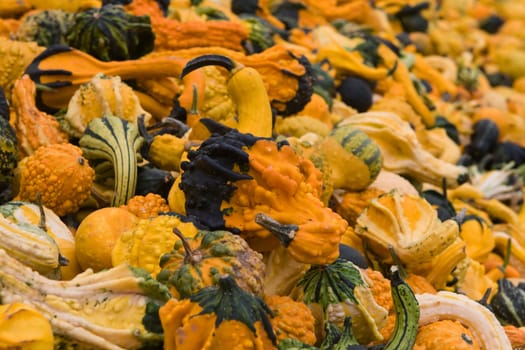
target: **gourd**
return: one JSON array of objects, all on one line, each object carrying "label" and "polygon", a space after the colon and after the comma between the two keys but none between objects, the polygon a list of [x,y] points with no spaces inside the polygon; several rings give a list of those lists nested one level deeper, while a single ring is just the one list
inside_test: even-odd
[{"label": "gourd", "polygon": [[13,125],[18,142],[20,157],[28,156],[34,153],[39,147],[57,143],[65,143],[69,141],[68,135],[61,129],[58,121],[54,116],[39,110],[36,105],[36,84],[32,81],[28,75],[24,74],[21,78],[15,81],[12,91],[12,101],[15,114]]},{"label": "gourd", "polygon": [[180,240],[173,232],[174,227],[183,232],[186,237],[194,237],[199,231],[195,225],[190,221],[179,216],[166,213],[145,218],[141,218],[136,221],[131,228],[124,231],[116,241],[111,254],[111,259],[113,266],[125,263],[135,267],[141,268],[156,276],[161,271],[160,262],[163,255],[173,250],[174,245]]},{"label": "gourd", "polygon": [[237,111],[235,121],[225,121],[226,124],[236,128],[241,132],[248,133],[261,137],[272,137],[272,111],[270,106],[270,102],[263,79],[257,70],[251,67],[246,67],[235,62],[226,56],[212,55],[205,55],[194,58],[187,63],[183,69],[181,76],[182,78],[191,71],[209,64],[213,64],[218,65],[227,69],[229,73],[227,82],[228,92]]},{"label": "gourd", "polygon": [[405,279],[409,276],[396,265],[393,269],[391,280],[391,292],[396,318],[393,333],[385,345],[384,350],[408,350],[413,349],[415,343],[418,330],[418,325],[420,314],[418,301],[412,289]]},{"label": "gourd", "polygon": [[158,194],[151,192],[144,195],[135,195],[129,199],[127,203],[121,207],[129,211],[137,217],[145,219],[157,216],[163,213],[166,213],[170,211],[169,207],[166,200]]},{"label": "gourd", "polygon": [[26,68],[32,61],[36,57],[45,50],[45,47],[40,46],[33,42],[24,42],[12,40],[2,37],[0,41],[1,52],[4,58],[1,63],[0,70],[2,73],[0,77],[0,85],[4,90],[5,96],[10,103],[12,100],[11,90],[13,89],[14,83],[17,80],[23,75]]},{"label": "gourd", "polygon": [[272,315],[271,311],[264,301],[239,287],[233,277],[227,274],[218,279],[217,285],[204,288],[193,294],[189,298],[180,300],[171,299],[158,310],[164,333],[164,350],[178,350],[201,349],[205,350],[222,349],[226,347],[234,347],[241,343],[246,344],[245,349],[254,350],[264,350],[275,349],[277,341],[270,319]]},{"label": "gourd", "polygon": [[341,189],[353,191],[365,190],[377,177],[383,166],[383,160],[382,153],[378,144],[364,132],[357,128],[347,125],[338,125],[332,129],[329,135],[314,145],[312,151],[322,158],[330,173],[330,180],[334,189]]},{"label": "gourd", "polygon": [[4,250],[0,248],[0,277],[3,282],[3,287],[0,292],[3,303],[23,302],[37,311],[49,320],[59,346],[76,346],[109,350],[138,349],[147,345],[154,347],[162,343],[161,325],[155,322],[158,308],[170,298],[167,288],[154,280],[146,272],[123,265],[97,273],[88,270],[69,281],[54,281],[46,278],[7,255]]},{"label": "gourd", "polygon": [[14,38],[17,40],[29,42],[36,42],[39,46],[46,47],[55,44],[66,44],[66,34],[67,32],[74,22],[74,13],[60,9],[49,9],[47,10],[37,10],[29,12],[22,17],[21,22],[14,34]]},{"label": "gourd", "polygon": [[0,201],[3,202],[11,199],[14,194],[12,192],[12,184],[15,174],[15,170],[18,164],[18,141],[14,130],[9,122],[10,117],[9,106],[3,90],[0,86]]},{"label": "gourd", "polygon": [[[18,348],[22,350],[36,349],[49,350],[53,349],[54,338],[50,322],[40,313],[31,307],[21,302],[14,302],[0,305],[0,346],[6,348]],[[28,330],[28,325],[32,326]]]},{"label": "gourd", "polygon": [[427,349],[439,349],[439,347],[455,348],[456,349],[467,350],[471,349],[476,350],[481,348],[477,341],[473,336],[470,330],[459,322],[450,320],[439,320],[420,327],[417,334],[416,339],[415,348],[420,347]]},{"label": "gourd", "polygon": [[500,278],[497,282],[497,291],[490,301],[489,306],[499,321],[504,325],[512,325],[518,327],[523,327],[525,324],[525,316],[523,307],[523,303],[525,300],[525,291],[519,283],[514,282],[510,279],[506,278]]},{"label": "gourd", "polygon": [[121,80],[120,76],[109,76],[102,74],[95,74],[89,82],[83,84],[78,88],[69,101],[66,112],[63,116],[61,126],[65,130],[73,137],[80,138],[90,121],[97,118],[109,115],[121,118],[137,126],[139,116],[143,116],[145,124],[148,124],[152,116],[142,108],[139,99],[130,86]]},{"label": "gourd", "polygon": [[386,323],[388,311],[376,302],[373,295],[366,276],[355,264],[347,260],[339,258],[329,265],[313,265],[298,282],[291,294],[294,298],[300,300],[309,306],[316,320],[316,333],[319,339],[322,339],[322,330],[325,322],[330,321],[339,327],[343,326],[344,319],[348,316],[352,316],[353,332],[360,344],[383,339],[379,331]]},{"label": "gourd", "polygon": [[139,151],[144,139],[139,134],[138,129],[134,124],[115,116],[110,115],[99,118],[95,118],[89,122],[82,136],[79,140],[79,145],[82,150],[83,154],[90,162],[95,170],[98,182],[110,178],[114,180],[114,196],[111,202],[111,206],[119,206],[124,204],[134,195],[137,181],[137,171],[138,163],[142,158]]},{"label": "gourd", "polygon": [[240,287],[255,295],[262,296],[265,267],[261,254],[251,249],[243,238],[230,232],[221,230],[212,231],[200,230],[196,235],[187,238],[175,227],[174,232],[178,238],[172,250],[162,255],[159,263],[161,270],[156,278],[169,286],[173,296],[178,299],[187,298],[203,288],[215,285],[223,274],[228,274],[235,279]]},{"label": "gourd", "polygon": [[504,330],[493,312],[483,305],[476,301],[466,296],[456,293],[445,291],[440,291],[436,294],[417,294],[416,297],[419,304],[420,312],[419,327],[441,320],[451,320],[458,321],[469,329],[480,346],[481,349],[497,349],[508,350],[512,349],[510,342],[506,335]]},{"label": "gourd", "polygon": [[[144,139],[144,143],[141,149],[141,153],[143,157],[155,166],[168,171],[180,171],[180,162],[184,152],[189,148],[190,142],[185,136],[189,130],[189,126],[170,116],[164,118],[159,122],[147,127],[144,115],[140,115],[137,122],[140,134]],[[190,124],[188,120],[186,122]]]},{"label": "gourd", "polygon": [[143,16],[148,15],[151,19],[151,25],[155,35],[154,51],[159,52],[191,48],[199,48],[222,47],[239,52],[243,51],[243,41],[248,39],[249,33],[247,27],[237,20],[213,20],[205,21],[199,18],[197,19],[192,18],[180,21],[172,17],[166,16],[163,13],[157,2],[153,0],[135,0],[130,4],[125,6],[125,10],[137,16]]},{"label": "gourd", "polygon": [[70,143],[60,143],[40,147],[31,155],[22,159],[19,164],[19,189],[15,198],[19,200],[34,202],[41,200],[42,204],[55,212],[59,217],[78,211],[83,202],[89,197],[95,176],[95,172],[83,156],[80,148]]},{"label": "gourd", "polygon": [[52,236],[48,233],[46,228],[39,225],[22,221],[11,215],[9,211],[5,212],[6,207],[2,206],[3,209],[0,216],[0,248],[4,254],[9,254],[12,259],[16,259],[18,264],[23,264],[43,275],[56,279],[60,279],[60,266],[68,263],[60,254],[59,246]]},{"label": "gourd", "polygon": [[61,218],[59,217],[50,209],[34,203],[19,201],[10,201],[0,205],[0,212],[5,218],[18,225],[33,227],[37,227],[47,233],[54,241],[58,247],[59,251],[60,276],[62,280],[69,280],[76,276],[81,271],[76,256],[75,239],[71,230]]},{"label": "gourd", "polygon": [[138,58],[152,51],[154,47],[155,36],[151,24],[150,16],[136,16],[124,10],[122,6],[108,4],[97,8],[91,8],[75,13],[74,21],[68,32],[66,39],[69,46],[76,48],[89,54],[103,61],[120,61]]},{"label": "gourd", "polygon": [[434,156],[422,147],[409,123],[401,119],[397,114],[385,111],[373,111],[355,115],[342,121],[337,125],[350,125],[365,132],[379,147],[383,160],[383,168],[398,174],[406,174],[419,181],[426,182],[440,186],[444,177],[450,187],[456,187],[468,180],[468,173],[466,168],[440,159]]},{"label": "gourd", "polygon": [[459,239],[459,225],[454,219],[440,220],[434,207],[422,197],[402,194],[395,190],[370,200],[370,204],[357,219],[355,229],[356,234],[360,237],[370,253],[368,257],[376,259],[381,264],[391,264],[393,261],[389,252],[390,246],[394,249],[401,262],[405,265],[407,271],[424,276],[437,288],[443,288],[447,277],[466,256],[464,251],[465,243]]},{"label": "gourd", "polygon": [[247,55],[237,51],[218,46],[204,47],[198,47],[164,52],[154,52],[144,57],[157,57],[163,55],[169,55],[190,60],[197,57],[210,54],[224,56],[244,66],[256,69],[263,78],[272,107],[279,114],[285,116],[294,114],[302,110],[309,101],[313,92],[314,74],[309,60],[300,52],[295,51],[282,44],[277,44],[259,53]]},{"label": "gourd", "polygon": [[[224,126],[210,119],[204,118],[200,120],[212,131],[212,135],[201,144],[199,148],[188,152],[188,160],[181,163],[180,187],[175,181],[175,191],[182,192],[184,199],[176,202],[184,202],[184,214],[198,220],[200,224],[212,230],[223,229],[240,233],[255,251],[270,251],[281,242],[295,260],[305,263],[325,263],[333,261],[337,257],[339,240],[347,226],[347,222],[320,201],[321,187],[320,174],[311,161],[298,156],[286,142],[278,143],[269,139],[255,137]],[[170,198],[178,198],[175,194]],[[174,209],[171,201],[169,206]]]},{"label": "gourd", "polygon": [[293,300],[290,296],[285,295],[281,296],[277,295],[265,295],[264,300],[272,312],[273,316],[270,320],[272,324],[275,334],[279,343],[286,339],[296,339],[301,341],[306,344],[312,345],[316,343],[315,328],[315,320],[309,307],[302,302]]}]

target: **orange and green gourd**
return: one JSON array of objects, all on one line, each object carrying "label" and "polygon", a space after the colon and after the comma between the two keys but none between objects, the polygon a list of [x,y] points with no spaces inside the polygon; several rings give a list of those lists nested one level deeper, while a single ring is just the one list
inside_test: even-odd
[{"label": "orange and green gourd", "polygon": [[173,250],[163,255],[160,260],[161,271],[157,276],[158,280],[168,285],[173,296],[177,298],[187,298],[203,288],[215,285],[222,275],[228,274],[235,278],[240,287],[256,295],[262,296],[265,271],[265,266],[262,259],[262,255],[249,247],[246,241],[239,236],[223,230],[210,231],[200,230],[194,237],[187,237],[175,227],[174,232],[179,239],[175,244]]},{"label": "orange and green gourd", "polygon": [[211,350],[241,348],[247,350],[265,350],[276,349],[277,341],[270,321],[272,314],[270,309],[264,301],[239,287],[232,276],[226,275],[218,279],[217,285],[201,289],[187,299],[179,300],[172,298],[158,310],[164,333],[164,350],[192,350],[196,349]]}]

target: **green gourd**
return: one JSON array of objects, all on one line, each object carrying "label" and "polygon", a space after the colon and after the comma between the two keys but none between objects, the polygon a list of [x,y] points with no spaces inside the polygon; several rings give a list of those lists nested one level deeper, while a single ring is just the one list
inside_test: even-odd
[{"label": "green gourd", "polygon": [[103,61],[119,61],[139,58],[153,50],[155,39],[155,35],[152,29],[150,18],[149,16],[135,16],[125,11],[123,7],[119,5],[108,4],[98,8],[90,8],[75,14],[74,22],[67,34],[67,45],[76,48],[89,54]]}]

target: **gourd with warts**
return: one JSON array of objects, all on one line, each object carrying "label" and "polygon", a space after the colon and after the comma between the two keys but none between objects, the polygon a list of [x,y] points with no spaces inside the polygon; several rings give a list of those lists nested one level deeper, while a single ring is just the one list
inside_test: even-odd
[{"label": "gourd with warts", "polygon": [[161,270],[156,278],[169,286],[173,296],[180,299],[187,298],[203,288],[215,285],[223,274],[230,274],[237,282],[240,287],[255,295],[262,296],[265,270],[261,254],[251,249],[244,239],[227,231],[218,230],[214,231],[201,230],[192,237],[187,237],[175,227],[174,234],[179,238],[174,245],[173,250],[166,253],[160,258],[160,266]]},{"label": "gourd with warts", "polygon": [[[188,151],[188,160],[181,163],[182,172],[178,193],[182,192],[185,214],[198,220],[200,224],[213,230],[222,229],[240,233],[256,251],[269,251],[281,243],[286,247],[293,258],[302,263],[329,263],[338,257],[338,243],[347,226],[347,222],[320,201],[321,179],[320,174],[311,161],[296,154],[287,142],[276,142],[272,140],[241,133],[209,119],[201,119],[213,134],[196,149]],[[180,200],[175,204],[180,207]]]}]

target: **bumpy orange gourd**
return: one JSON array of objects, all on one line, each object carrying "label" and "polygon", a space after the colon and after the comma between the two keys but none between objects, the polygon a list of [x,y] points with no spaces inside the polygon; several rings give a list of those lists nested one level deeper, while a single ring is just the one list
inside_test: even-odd
[{"label": "bumpy orange gourd", "polygon": [[274,331],[279,341],[287,338],[291,338],[299,340],[306,344],[314,345],[316,341],[315,328],[315,320],[310,309],[303,302],[294,300],[288,296],[271,295],[265,297],[265,301],[274,314],[270,321],[271,321]]},{"label": "bumpy orange gourd", "polygon": [[338,244],[348,225],[347,221],[321,202],[322,187],[321,174],[311,161],[298,155],[286,141],[278,143],[272,140],[241,133],[207,118],[201,119],[212,132],[212,136],[203,142],[199,148],[188,152],[188,160],[181,163],[182,172],[180,183],[175,182],[178,191],[184,193],[185,214],[195,218],[203,225],[212,229],[226,229],[239,234],[246,239],[253,249],[260,252],[269,251],[281,244],[287,248],[289,254],[298,261],[308,264],[323,264],[333,262],[339,255]]},{"label": "bumpy orange gourd", "polygon": [[90,195],[95,173],[83,156],[81,148],[69,143],[63,143],[38,147],[34,154],[23,159],[19,164],[20,173],[19,186],[19,191],[16,199],[38,203],[40,197],[43,205],[52,210],[59,216],[78,211],[81,205]]}]

